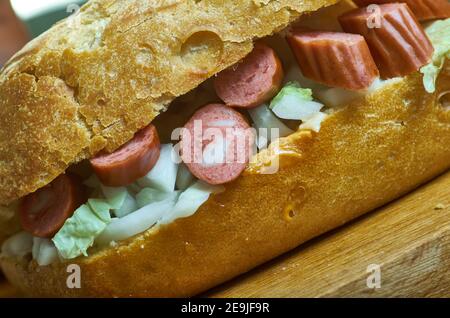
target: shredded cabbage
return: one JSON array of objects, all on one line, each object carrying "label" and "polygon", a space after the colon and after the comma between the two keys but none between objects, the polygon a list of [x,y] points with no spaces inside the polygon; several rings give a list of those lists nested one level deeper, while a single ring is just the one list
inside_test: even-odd
[{"label": "shredded cabbage", "polygon": [[424,87],[428,93],[434,93],[436,90],[436,82],[437,78],[445,63],[445,59],[450,59],[450,17],[449,19],[437,21],[433,23],[427,28],[426,27],[426,32],[430,39],[433,44],[435,51],[431,63],[421,68],[420,72],[424,75],[423,79]]},{"label": "shredded cabbage", "polygon": [[179,167],[176,184],[177,189],[180,190],[185,190],[194,182],[195,178],[184,163],[181,163]]},{"label": "shredded cabbage", "polygon": [[72,217],[68,219],[60,230],[53,239],[53,241],[60,255],[65,259],[72,259],[82,255],[87,256],[87,251],[93,244],[97,236],[100,235],[111,221],[110,211],[112,208],[106,200],[96,199],[90,199],[87,204],[83,205],[75,211]]},{"label": "shredded cabbage", "polygon": [[[280,135],[277,137],[284,137],[292,134],[294,132],[289,128],[274,115],[267,105],[263,104],[263,105],[256,108],[250,109],[248,111],[254,123],[254,127],[258,130],[262,130],[271,131],[272,129],[276,129]],[[267,136],[267,140],[271,141],[276,138],[270,135],[271,136]]]},{"label": "shredded cabbage", "polygon": [[33,239],[32,235],[26,232],[19,232],[8,239],[3,243],[2,248],[2,254],[13,257],[22,257],[32,253]]},{"label": "shredded cabbage", "polygon": [[34,237],[33,238],[32,253],[33,259],[37,259],[37,258],[39,254],[40,249],[40,245],[43,239],[42,238]]},{"label": "shredded cabbage", "polygon": [[136,195],[136,198],[137,204],[139,208],[142,208],[150,204],[170,199],[174,200],[179,194],[178,192],[166,192],[155,189],[150,188],[146,188],[142,190]]},{"label": "shredded cabbage", "polygon": [[212,193],[219,193],[225,190],[223,186],[215,186],[207,184],[201,181],[198,181],[190,187],[181,194],[177,202],[171,211],[163,216],[159,223],[162,224],[167,224],[172,222],[179,218],[183,218],[191,216],[196,213],[200,206],[207,201]]},{"label": "shredded cabbage", "polygon": [[328,115],[324,113],[320,112],[319,112],[315,114],[309,119],[300,125],[300,129],[309,129],[316,132],[319,132],[321,128],[322,122],[326,119]]},{"label": "shredded cabbage", "polygon": [[128,186],[127,187],[128,191],[133,195],[135,195],[139,192],[141,191],[141,187],[136,183],[138,182],[136,182]]},{"label": "shredded cabbage", "polygon": [[128,189],[124,187],[108,187],[101,185],[102,191],[109,204],[113,210],[114,215],[120,218],[129,214],[137,210],[138,208],[136,201],[130,193]]},{"label": "shredded cabbage", "polygon": [[32,250],[33,259],[35,259],[39,266],[46,266],[51,264],[58,259],[58,252],[55,246],[51,240],[47,239],[39,238],[35,237],[33,240],[33,252]]},{"label": "shredded cabbage", "polygon": [[122,218],[113,219],[111,223],[106,228],[97,239],[95,242],[101,246],[105,246],[111,243],[124,240],[144,232],[149,229],[158,222],[158,220],[162,218],[164,214],[169,212],[174,206],[176,198],[169,198],[169,199],[151,204],[144,207],[137,211]]},{"label": "shredded cabbage", "polygon": [[175,152],[172,144],[161,145],[161,150],[160,157],[157,163],[153,169],[144,177],[138,180],[139,185],[144,188],[149,187],[161,190],[167,192],[173,192],[175,188],[176,178],[177,178],[178,164],[174,158]]},{"label": "shredded cabbage", "polygon": [[322,90],[318,90],[315,92],[318,99],[325,104],[330,107],[336,107],[348,104],[354,100],[365,96],[365,91],[351,91],[346,89],[340,88],[334,88],[330,88]]},{"label": "shredded cabbage", "polygon": [[278,94],[272,101],[271,103],[271,107],[272,109],[272,104],[276,104],[281,102],[286,95],[295,95],[298,99],[302,100],[311,101],[313,100],[313,94],[311,89],[302,88],[298,81],[291,81],[286,84]]},{"label": "shredded cabbage", "polygon": [[310,89],[301,88],[298,82],[291,82],[282,88],[282,89],[272,101],[270,107],[277,117],[289,120],[299,120],[304,121],[320,111],[325,105],[313,101],[312,90]]}]

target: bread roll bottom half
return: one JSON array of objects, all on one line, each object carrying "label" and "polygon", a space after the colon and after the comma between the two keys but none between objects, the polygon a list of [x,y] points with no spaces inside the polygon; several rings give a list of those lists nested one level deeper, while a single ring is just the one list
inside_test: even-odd
[{"label": "bread roll bottom half", "polygon": [[[327,107],[326,116],[318,129],[301,128],[260,151],[237,180],[224,185],[225,191],[211,195],[194,215],[152,228],[143,233],[108,247],[91,250],[88,256],[40,266],[28,256],[1,255],[0,262],[4,273],[13,284],[28,296],[61,297],[177,297],[194,296],[282,254],[317,236],[342,225],[403,195],[450,168],[450,113],[446,94],[450,89],[450,68],[447,60],[437,79],[435,93],[429,93],[424,89],[423,75],[419,72],[385,81],[376,88],[336,107]],[[244,1],[215,4],[211,1],[187,1],[161,7],[151,1],[141,7],[134,1],[106,1],[91,1],[81,10],[79,19],[90,20],[76,30],[79,37],[90,37],[91,47],[61,35],[70,34],[70,20],[62,22],[21,51],[2,71],[0,86],[3,120],[10,120],[9,129],[0,128],[2,140],[16,138],[14,148],[10,141],[1,141],[0,158],[14,163],[0,165],[0,176],[9,183],[10,189],[0,191],[1,201],[5,206],[46,185],[71,166],[90,158],[101,149],[115,150],[138,130],[153,121],[163,141],[175,126],[179,114],[193,112],[186,102],[200,106],[217,100],[209,78],[244,58],[251,50],[255,41],[263,42],[276,50],[290,80],[297,64],[284,39],[285,32],[292,23],[331,30],[338,29],[337,16],[355,5],[348,1],[281,1],[261,5],[258,1]],[[174,39],[169,34],[182,35],[187,30],[195,30],[199,43],[205,38],[220,47],[221,55],[194,53],[188,58],[190,65],[207,67],[201,72],[177,67],[180,58],[172,55]],[[141,71],[160,76],[170,83],[158,83],[151,89],[145,105],[139,101]],[[76,264],[81,271],[80,288],[69,288],[70,266]],[[45,103],[48,109],[41,110],[42,123],[36,113],[24,113],[18,108]],[[139,70],[137,64],[145,61],[147,51],[153,51],[155,62],[150,69]],[[150,35],[157,44],[138,48],[132,43]],[[277,173],[264,173],[273,162],[279,163]],[[96,107],[86,106],[101,95],[103,99]],[[45,111],[59,111],[57,120]],[[122,34],[128,32],[129,49]],[[148,21],[159,22],[159,30]],[[126,63],[129,56],[139,58]],[[12,179],[10,173],[13,168],[17,171]],[[235,18],[241,11],[243,19]],[[97,33],[92,36],[93,24]],[[168,110],[157,117],[170,104]]]}]

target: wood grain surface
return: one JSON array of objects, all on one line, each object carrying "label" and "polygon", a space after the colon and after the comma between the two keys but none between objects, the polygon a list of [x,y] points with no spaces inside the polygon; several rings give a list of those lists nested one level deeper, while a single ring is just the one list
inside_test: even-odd
[{"label": "wood grain surface", "polygon": [[[450,174],[449,172],[412,193],[356,221],[308,243],[285,255],[203,295],[209,297],[450,297]],[[4,282],[0,284],[0,297],[19,296],[13,288]],[[368,288],[367,279],[372,283],[373,272],[380,275],[380,288]],[[370,265],[377,265],[380,272],[368,271]]]}]

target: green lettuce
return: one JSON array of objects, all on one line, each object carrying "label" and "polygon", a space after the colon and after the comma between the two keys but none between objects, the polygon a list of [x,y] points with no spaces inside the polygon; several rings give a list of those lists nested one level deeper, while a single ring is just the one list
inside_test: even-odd
[{"label": "green lettuce", "polygon": [[87,204],[85,204],[76,210],[72,217],[68,219],[60,230],[53,239],[53,241],[60,255],[65,259],[72,259],[82,255],[87,256],[87,250],[93,245],[96,238],[104,231],[106,227],[111,221],[110,211],[112,208],[110,204],[105,200],[99,199],[90,199]]},{"label": "green lettuce", "polygon": [[444,65],[446,59],[450,59],[450,19],[433,22],[430,26],[426,28],[426,32],[434,46],[435,50],[431,63],[421,68],[420,72],[424,75],[423,81],[425,88],[428,93],[434,93],[436,89],[436,81],[438,76]]},{"label": "green lettuce", "polygon": [[284,86],[275,98],[271,101],[270,107],[276,116],[283,119],[292,120],[299,120],[306,121],[323,108],[323,105],[314,101],[312,95],[312,90],[303,88],[296,82],[290,82]]},{"label": "green lettuce", "polygon": [[271,110],[274,106],[274,105],[278,104],[288,95],[293,95],[297,97],[298,99],[306,101],[312,101],[313,99],[313,94],[311,89],[302,88],[299,83],[294,81],[295,82],[288,82],[271,102],[270,106]]},{"label": "green lettuce", "polygon": [[93,245],[96,240],[112,221],[111,215],[122,218],[135,211],[139,208],[135,199],[126,187],[107,187],[101,184],[97,177],[93,175],[83,183],[91,188],[100,198],[90,198],[87,203],[83,205],[75,211],[72,217],[68,219],[60,230],[53,239],[53,241],[60,255],[65,259],[72,259],[83,255],[87,256],[87,250]]}]

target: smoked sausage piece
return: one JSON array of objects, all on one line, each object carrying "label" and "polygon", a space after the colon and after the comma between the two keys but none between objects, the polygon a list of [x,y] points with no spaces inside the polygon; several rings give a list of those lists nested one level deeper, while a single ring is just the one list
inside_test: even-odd
[{"label": "smoked sausage piece", "polygon": [[419,21],[424,21],[436,19],[444,19],[450,17],[450,3],[446,0],[353,0],[358,6],[363,7],[367,6],[371,4],[379,4],[394,3],[398,2],[402,3],[406,3]]},{"label": "smoked sausage piece", "polygon": [[303,75],[322,84],[333,87],[338,87],[353,90],[360,90],[369,87],[378,76],[379,78],[379,73],[366,42],[363,37],[359,35],[337,32],[309,31],[296,31],[287,37],[287,39],[295,55]]},{"label": "smoked sausage piece", "polygon": [[101,154],[90,161],[94,171],[102,183],[107,186],[114,187],[126,186],[145,176],[155,165],[159,158],[160,152],[160,140],[155,126],[150,125],[137,133],[132,140],[127,143],[111,154]]},{"label": "smoked sausage piece", "polygon": [[280,60],[274,50],[266,45],[261,43],[257,43],[253,51],[240,63],[218,74],[214,82],[215,89],[217,94],[227,106],[236,107],[249,108],[256,107],[270,100],[279,92],[284,75],[283,67]]},{"label": "smoked sausage piece", "polygon": [[227,183],[236,179],[245,169],[252,153],[255,140],[254,134],[244,117],[237,111],[225,105],[219,104],[212,104],[202,108],[193,115],[182,131],[180,147],[182,159],[192,174],[202,181],[215,185]]},{"label": "smoked sausage piece", "polygon": [[86,199],[84,190],[80,181],[77,177],[67,174],[63,174],[56,179],[50,184],[27,196],[22,200],[19,209],[19,213],[22,227],[26,231],[37,237],[46,238],[52,238],[61,228],[67,219],[71,217],[76,209],[84,203]]},{"label": "smoked sausage piece", "polygon": [[389,4],[379,5],[379,11],[376,15],[365,8],[361,8],[353,10],[339,17],[339,21],[346,32],[361,34],[366,39],[373,57],[379,69],[382,78],[402,77],[419,70],[423,65],[428,64],[431,60],[434,50],[433,46],[419,23],[407,5],[403,3]]}]

